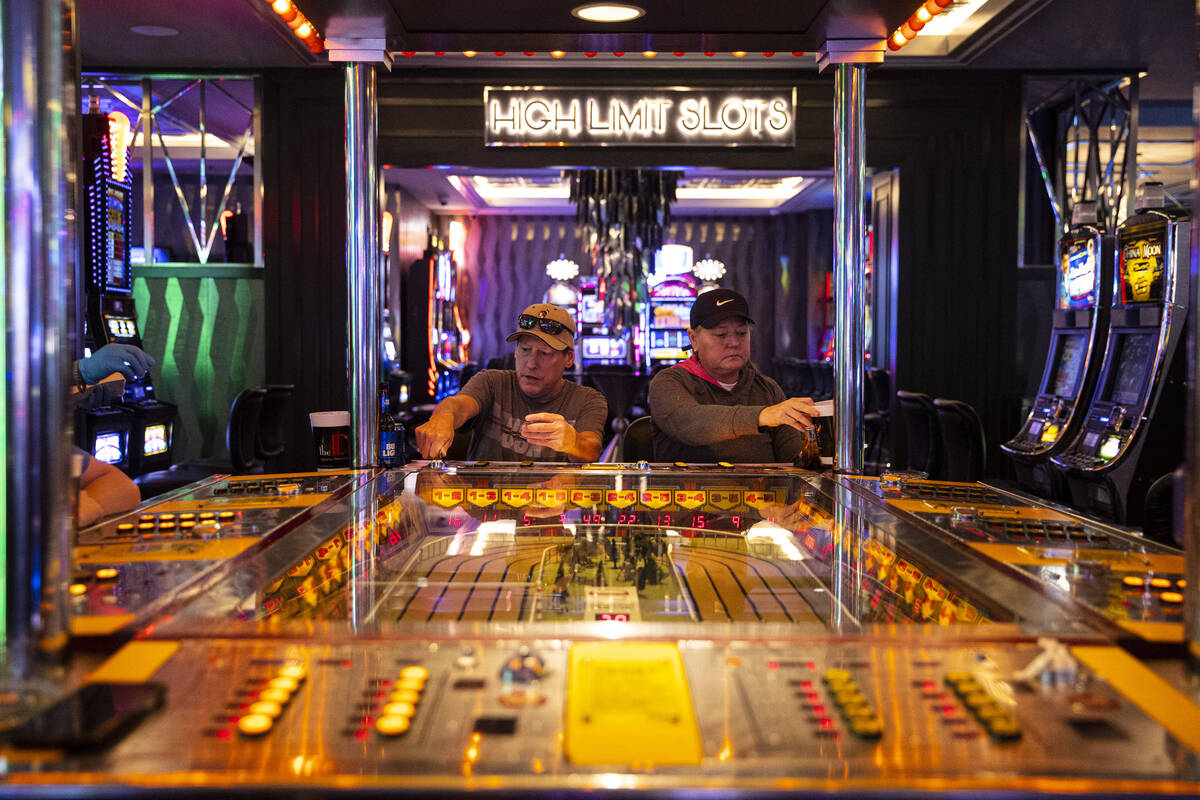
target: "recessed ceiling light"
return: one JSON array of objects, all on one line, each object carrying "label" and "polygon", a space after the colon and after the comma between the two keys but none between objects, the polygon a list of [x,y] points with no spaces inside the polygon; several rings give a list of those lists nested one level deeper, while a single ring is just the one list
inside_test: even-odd
[{"label": "recessed ceiling light", "polygon": [[136,34],[151,37],[168,37],[179,35],[179,30],[171,27],[151,25],[139,25],[130,27],[130,31]]},{"label": "recessed ceiling light", "polygon": [[590,3],[574,8],[571,12],[573,16],[587,21],[612,23],[629,21],[643,16],[645,12],[642,8],[628,4],[616,3]]}]

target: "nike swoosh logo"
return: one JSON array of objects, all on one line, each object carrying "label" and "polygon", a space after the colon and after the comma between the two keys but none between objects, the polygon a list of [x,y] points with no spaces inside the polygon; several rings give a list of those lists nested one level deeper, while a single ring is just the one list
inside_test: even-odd
[{"label": "nike swoosh logo", "polygon": [[719,307],[730,302],[734,302],[732,298],[725,300],[716,302],[715,305]]}]

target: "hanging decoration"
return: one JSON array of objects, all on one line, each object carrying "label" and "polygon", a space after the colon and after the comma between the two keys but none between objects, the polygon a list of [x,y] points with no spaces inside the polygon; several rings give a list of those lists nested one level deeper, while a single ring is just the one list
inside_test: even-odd
[{"label": "hanging decoration", "polygon": [[576,223],[591,255],[600,295],[605,298],[605,324],[617,334],[633,327],[638,321],[639,301],[645,301],[646,260],[662,245],[664,228],[670,224],[670,205],[676,200],[676,187],[682,175],[681,171],[612,168],[564,170],[563,175],[570,182],[570,199],[576,208]]}]

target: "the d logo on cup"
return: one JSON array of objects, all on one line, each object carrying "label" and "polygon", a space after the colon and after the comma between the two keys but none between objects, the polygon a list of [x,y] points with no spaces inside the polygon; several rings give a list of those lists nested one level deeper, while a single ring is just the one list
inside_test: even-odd
[{"label": "the d logo on cup", "polygon": [[350,462],[349,436],[350,432],[350,413],[345,411],[310,412],[310,423],[312,428],[316,458],[317,470],[332,470],[349,468]]}]

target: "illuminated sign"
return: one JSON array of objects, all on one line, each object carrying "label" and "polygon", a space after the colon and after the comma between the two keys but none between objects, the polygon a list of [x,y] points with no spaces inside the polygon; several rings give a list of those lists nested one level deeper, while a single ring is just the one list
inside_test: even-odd
[{"label": "illuminated sign", "polygon": [[486,146],[511,145],[604,145],[763,146],[793,146],[795,138],[795,89],[762,89],[624,88],[488,87],[484,89]]}]

